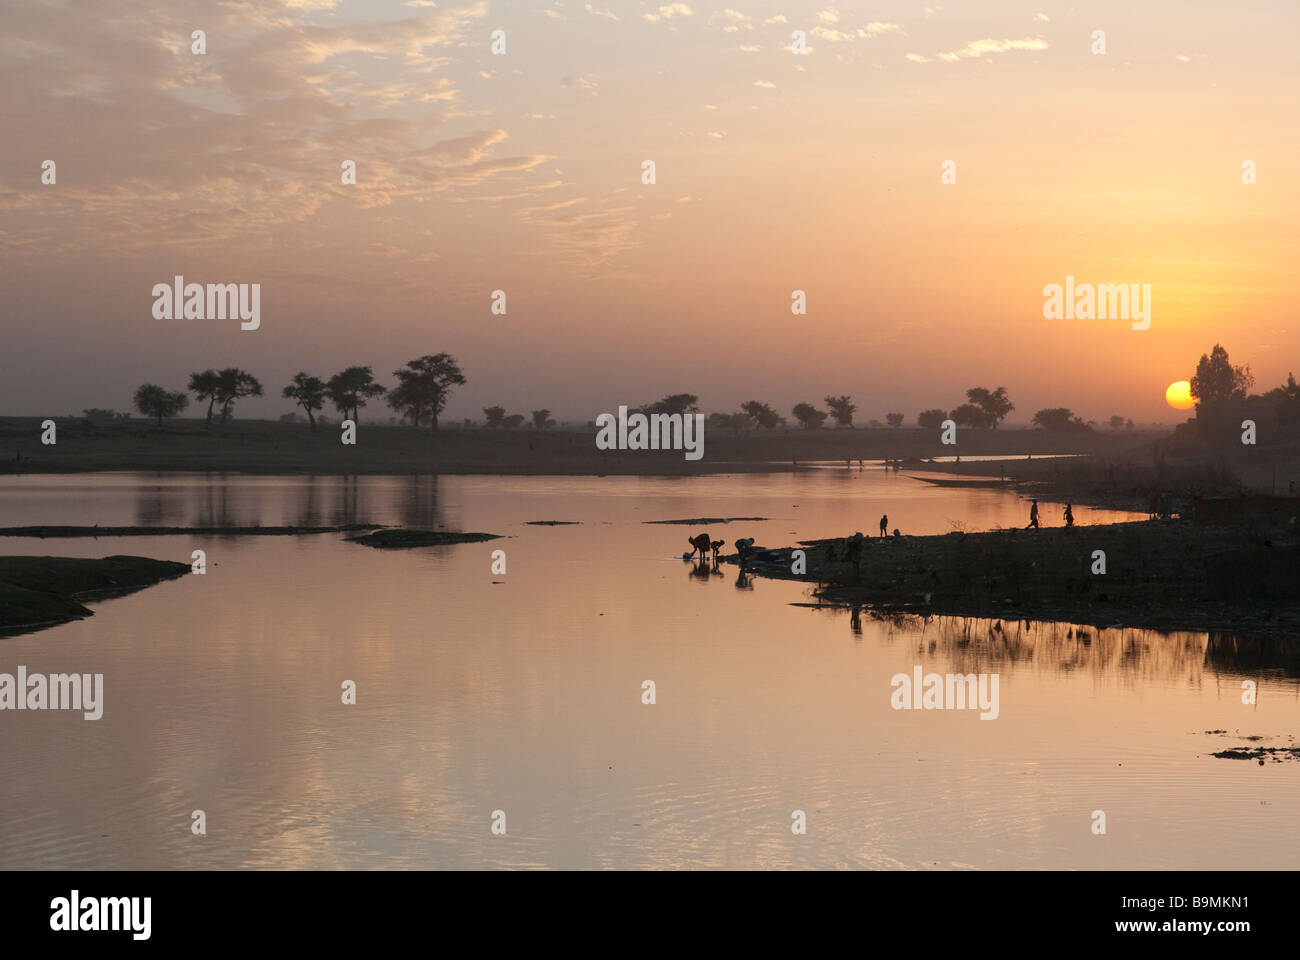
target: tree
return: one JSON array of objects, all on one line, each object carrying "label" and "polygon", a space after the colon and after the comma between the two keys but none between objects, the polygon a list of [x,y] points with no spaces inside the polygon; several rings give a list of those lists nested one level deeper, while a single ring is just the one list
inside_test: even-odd
[{"label": "tree", "polygon": [[810,404],[802,401],[793,408],[792,413],[804,429],[819,429],[828,416],[826,412],[818,410]]},{"label": "tree", "polygon": [[766,403],[752,400],[742,404],[741,409],[748,417],[764,429],[773,429],[785,420]]},{"label": "tree", "polygon": [[1046,408],[1038,411],[1033,418],[1032,422],[1046,430],[1056,432],[1071,432],[1086,431],[1090,429],[1086,423],[1079,417],[1074,415],[1069,408]]},{"label": "tree", "polygon": [[355,423],[359,423],[359,407],[367,405],[367,400],[387,393],[387,389],[374,381],[371,366],[352,366],[331,377],[325,387],[325,393],[340,413],[343,419],[352,419]]},{"label": "tree", "polygon": [[886,421],[892,428],[899,428],[902,426],[904,419],[904,415],[901,413],[886,413]]},{"label": "tree", "polygon": [[851,427],[854,410],[858,409],[847,394],[838,396],[828,396],[824,398],[830,409],[830,413],[838,427]]},{"label": "tree", "polygon": [[399,384],[389,396],[388,402],[395,410],[402,411],[418,426],[427,410],[433,432],[438,430],[438,418],[445,406],[452,387],[466,384],[467,380],[452,356],[445,352],[434,355],[426,355],[407,362],[406,366],[394,371],[393,375],[398,378]]},{"label": "tree", "polygon": [[263,387],[255,377],[239,368],[225,368],[217,373],[217,383],[215,389],[215,401],[221,405],[221,416],[220,425],[224,426],[236,401],[244,396],[263,396]]},{"label": "tree", "polygon": [[555,425],[556,421],[549,418],[550,412],[548,409],[532,410],[532,420],[534,428],[540,430]]},{"label": "tree", "polygon": [[750,415],[744,412],[730,413],[713,413],[708,416],[707,425],[714,429],[731,429],[736,436],[750,423]]},{"label": "tree", "polygon": [[658,401],[643,408],[643,412],[650,414],[668,414],[666,415],[693,413],[699,412],[698,405],[698,399],[696,395],[683,393],[667,396]]},{"label": "tree", "polygon": [[505,417],[506,412],[504,407],[499,406],[494,406],[486,408],[482,408],[486,418],[486,426],[493,429],[500,428]]},{"label": "tree", "polygon": [[427,413],[432,431],[438,430],[438,416],[445,407],[451,386],[463,384],[467,382],[453,358],[449,354],[442,353],[435,355],[427,355],[407,362],[406,366],[392,372],[400,383],[389,395],[388,402],[393,408],[399,410],[417,426],[422,423]]},{"label": "tree", "polygon": [[134,394],[134,406],[144,416],[156,418],[158,426],[161,427],[163,418],[171,418],[186,408],[189,402],[187,394],[183,392],[172,393],[155,384],[147,383],[140,386]]},{"label": "tree", "polygon": [[1291,373],[1288,373],[1287,383],[1269,392],[1266,397],[1273,402],[1277,419],[1280,424],[1288,424],[1300,423],[1300,385]]},{"label": "tree", "polygon": [[1006,387],[1000,387],[993,391],[977,386],[966,391],[968,406],[974,407],[981,415],[965,425],[996,429],[999,424],[1014,407],[1007,395]]},{"label": "tree", "polygon": [[1130,417],[1126,422],[1125,426],[1127,430],[1133,430],[1135,426],[1134,422]]},{"label": "tree", "polygon": [[317,429],[314,411],[320,410],[323,406],[325,396],[326,384],[319,378],[307,375],[304,371],[295,374],[290,384],[283,388],[282,397],[293,400],[304,409],[308,416],[313,432]]},{"label": "tree", "polygon": [[505,429],[517,429],[524,421],[524,415],[520,414],[513,414],[504,418],[502,424]]},{"label": "tree", "polygon": [[951,412],[951,418],[958,426],[984,428],[989,426],[989,415],[981,408],[971,403],[964,403]]},{"label": "tree", "polygon": [[933,408],[921,412],[917,418],[918,425],[923,428],[940,428],[949,415],[943,409]]},{"label": "tree", "polygon": [[1112,429],[1117,430],[1123,427],[1125,422],[1125,417],[1118,415],[1112,415],[1109,420],[1109,424]]},{"label": "tree", "polygon": [[217,394],[219,375],[213,368],[208,370],[191,374],[188,386],[188,390],[196,395],[197,401],[209,400],[209,405],[207,411],[205,426],[210,426]]},{"label": "tree", "polygon": [[1197,365],[1196,373],[1190,381],[1192,398],[1197,401],[1198,414],[1202,406],[1211,412],[1229,402],[1244,400],[1255,380],[1248,367],[1232,366],[1226,349],[1217,343],[1208,356],[1203,354]]}]

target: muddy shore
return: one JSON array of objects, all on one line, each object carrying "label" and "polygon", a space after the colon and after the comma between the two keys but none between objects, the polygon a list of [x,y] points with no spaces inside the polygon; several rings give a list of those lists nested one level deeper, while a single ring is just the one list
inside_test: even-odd
[{"label": "muddy shore", "polygon": [[94,612],[79,601],[84,598],[118,596],[187,574],[192,570],[188,564],[128,556],[112,556],[100,559],[21,556],[0,556],[0,631],[8,633],[43,627],[92,616]]},{"label": "muddy shore", "polygon": [[[1295,524],[1217,524],[1156,520],[1082,527],[867,539],[858,546],[856,563],[848,540],[816,540],[771,550],[768,562],[747,562],[744,569],[756,576],[808,582],[821,602],[924,614],[1059,621],[1100,627],[1123,626],[1155,629],[1218,632],[1272,640],[1300,637],[1300,534]],[[806,573],[793,574],[793,549],[805,550]],[[735,554],[723,562],[740,563]]]}]

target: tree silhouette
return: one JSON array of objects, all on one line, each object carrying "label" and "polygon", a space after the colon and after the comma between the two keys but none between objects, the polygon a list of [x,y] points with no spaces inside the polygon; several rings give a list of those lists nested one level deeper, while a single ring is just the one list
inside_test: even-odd
[{"label": "tree silhouette", "polygon": [[944,420],[948,419],[948,415],[946,411],[938,408],[932,408],[921,412],[917,418],[918,425],[923,428],[938,428],[942,426]]},{"label": "tree silhouette", "polygon": [[698,396],[691,394],[684,393],[666,396],[660,400],[641,408],[641,412],[648,414],[654,414],[681,415],[698,412]]},{"label": "tree silhouette", "polygon": [[517,429],[524,421],[524,415],[520,414],[512,414],[504,418],[502,422],[503,429]]},{"label": "tree silhouette", "polygon": [[1217,343],[1208,356],[1203,354],[1197,365],[1196,373],[1190,381],[1192,397],[1198,402],[1198,411],[1202,405],[1211,410],[1229,402],[1244,400],[1255,380],[1248,367],[1232,366],[1226,349]]},{"label": "tree silhouette", "polygon": [[819,428],[829,415],[825,412],[818,410],[809,403],[801,402],[793,408],[792,413],[804,429],[814,429]]},{"label": "tree silhouette", "polygon": [[1056,432],[1073,432],[1086,431],[1091,428],[1079,417],[1074,415],[1069,408],[1046,408],[1038,411],[1031,421],[1046,430]]},{"label": "tree silhouette", "polygon": [[208,370],[191,374],[188,386],[188,390],[196,395],[196,399],[201,402],[205,400],[209,400],[205,426],[210,426],[217,394],[219,375],[213,368]]},{"label": "tree silhouette", "polygon": [[951,419],[960,426],[983,428],[989,426],[989,416],[984,410],[972,403],[964,403],[951,412]]},{"label": "tree silhouette", "polygon": [[746,415],[764,429],[773,429],[785,420],[771,408],[768,404],[752,400],[742,404],[741,409]]},{"label": "tree silhouette", "polygon": [[1126,419],[1120,415],[1114,415],[1109,418],[1109,424],[1112,429],[1117,430],[1123,427]]},{"label": "tree silhouette", "polygon": [[221,416],[220,425],[224,426],[236,400],[246,396],[263,396],[263,387],[255,377],[239,368],[226,368],[218,372],[215,393],[215,401],[221,405]]},{"label": "tree silhouette", "polygon": [[886,421],[892,428],[900,428],[904,420],[904,415],[901,413],[886,413]]},{"label": "tree silhouette", "polygon": [[374,381],[371,366],[352,366],[331,377],[325,387],[325,395],[331,400],[343,419],[350,419],[359,424],[359,407],[367,405],[368,399],[383,395],[387,389]]},{"label": "tree silhouette", "polygon": [[133,399],[136,409],[144,416],[156,418],[158,426],[161,427],[163,418],[172,418],[187,407],[189,400],[185,392],[172,393],[155,384],[147,383],[140,386],[135,393]]},{"label": "tree silhouette", "polygon": [[489,428],[497,428],[501,427],[506,414],[505,408],[498,406],[487,407],[482,409],[486,417],[486,426]]},{"label": "tree silhouette", "polygon": [[712,429],[731,429],[736,437],[750,422],[750,415],[744,412],[730,413],[714,413],[709,415],[706,422]]},{"label": "tree silhouette", "polygon": [[852,427],[853,414],[857,408],[848,395],[828,396],[824,398],[830,409],[830,414],[839,427]]},{"label": "tree silhouette", "polygon": [[1006,388],[1000,386],[994,392],[978,386],[965,391],[969,402],[962,407],[973,406],[981,416],[973,418],[976,422],[970,422],[964,425],[985,427],[996,429],[1000,422],[1016,407],[1008,398]]},{"label": "tree silhouette", "polygon": [[532,420],[534,428],[540,430],[547,428],[549,426],[554,426],[556,421],[549,419],[550,412],[548,409],[532,410]]},{"label": "tree silhouette", "polygon": [[427,355],[407,362],[406,366],[393,372],[399,383],[387,400],[390,406],[407,416],[418,426],[427,412],[430,419],[432,430],[437,432],[439,415],[445,406],[452,387],[468,382],[453,357],[445,352],[434,355]]},{"label": "tree silhouette", "polygon": [[319,378],[307,375],[304,371],[294,375],[291,383],[283,388],[282,397],[295,400],[296,404],[305,410],[309,418],[311,428],[314,432],[317,428],[314,412],[321,409],[324,404],[326,384]]}]

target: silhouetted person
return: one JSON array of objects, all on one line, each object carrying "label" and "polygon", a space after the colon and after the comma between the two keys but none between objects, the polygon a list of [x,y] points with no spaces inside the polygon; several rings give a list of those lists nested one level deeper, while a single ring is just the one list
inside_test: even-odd
[{"label": "silhouetted person", "polygon": [[879,523],[880,535],[882,538],[887,536],[888,528],[888,519],[887,515],[882,515]]},{"label": "silhouetted person", "polygon": [[1074,518],[1071,505],[1067,504],[1065,508],[1064,514],[1066,529],[1074,527]]},{"label": "silhouetted person", "polygon": [[1030,520],[1026,528],[1039,529],[1039,515],[1038,502],[1035,498],[1031,503]]}]

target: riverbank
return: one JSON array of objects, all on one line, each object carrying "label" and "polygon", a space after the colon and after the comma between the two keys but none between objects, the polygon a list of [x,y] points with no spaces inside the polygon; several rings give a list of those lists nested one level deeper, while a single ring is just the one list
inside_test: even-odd
[{"label": "riverbank", "polygon": [[1284,438],[1263,446],[1241,445],[1215,449],[1187,437],[1150,438],[1145,444],[1114,450],[1097,449],[1087,456],[1062,458],[1023,457],[994,461],[969,460],[925,464],[923,468],[974,481],[1001,478],[1017,481],[1018,492],[1044,500],[1149,513],[1162,494],[1168,509],[1175,513],[1188,512],[1196,498],[1248,495],[1269,496],[1300,496],[1300,439]]},{"label": "riverbank", "polygon": [[[1081,527],[865,539],[857,549],[857,563],[847,540],[814,540],[772,551],[768,562],[746,563],[746,570],[757,576],[807,582],[815,586],[814,595],[823,602],[921,614],[1060,621],[1084,625],[1215,632],[1272,639],[1294,639],[1300,632],[1300,528],[1293,522],[1240,524],[1158,520]],[[806,572],[793,574],[793,549],[805,550]]]},{"label": "riverbank", "polygon": [[599,451],[595,445],[595,429],[509,430],[445,427],[440,432],[361,421],[355,445],[342,445],[336,424],[312,432],[306,424],[235,420],[223,428],[205,428],[202,420],[170,420],[161,428],[142,421],[89,421],[78,418],[56,418],[57,444],[41,444],[41,418],[0,418],[0,473],[69,473],[114,471],[211,472],[293,475],[412,474],[472,475],[689,475],[788,471],[825,463],[891,460],[919,461],[935,457],[1071,454],[1111,454],[1148,444],[1160,435],[1121,431],[1057,435],[1029,429],[962,431],[959,449],[941,444],[938,430],[875,428],[843,430],[707,430],[703,459],[686,461],[682,451]]},{"label": "riverbank", "polygon": [[2,556],[0,560],[0,632],[19,632],[92,616],[93,612],[77,598],[118,596],[187,574],[191,569],[188,564],[128,556],[112,556],[100,559],[21,556]]}]

